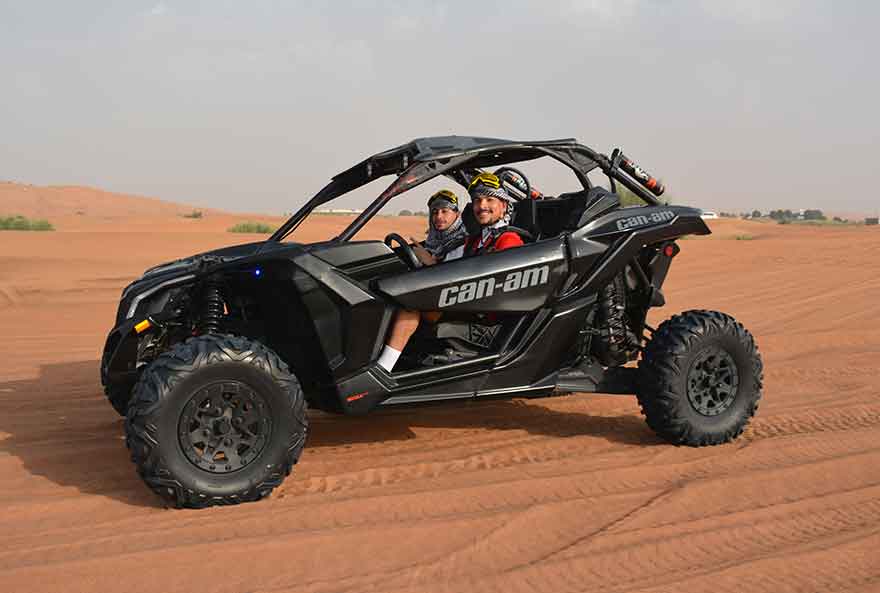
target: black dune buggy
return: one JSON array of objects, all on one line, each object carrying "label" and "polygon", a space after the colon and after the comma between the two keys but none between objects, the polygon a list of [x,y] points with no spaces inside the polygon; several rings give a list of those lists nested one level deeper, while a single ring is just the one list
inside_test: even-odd
[{"label": "black dune buggy", "polygon": [[[172,505],[193,507],[254,501],[266,496],[291,472],[307,439],[307,407],[345,414],[363,414],[379,406],[454,399],[494,397],[537,397],[576,392],[635,394],[651,428],[671,443],[698,446],[725,443],[740,434],[757,408],[762,386],[762,363],[751,334],[727,314],[703,310],[681,312],[654,329],[645,324],[647,309],[664,305],[662,286],[682,236],[710,234],[697,209],[658,203],[663,186],[616,149],[609,158],[570,139],[533,142],[455,136],[418,139],[369,158],[338,175],[266,241],[219,249],[152,268],[123,291],[114,328],[107,338],[101,365],[102,382],[110,402],[125,419],[126,443],[145,483]],[[354,241],[355,234],[391,199],[441,174],[461,185],[491,167],[517,199],[511,224],[526,241],[522,247],[422,268],[409,243],[393,233],[383,241]],[[337,238],[308,245],[284,241],[317,207],[387,174],[394,180]],[[413,337],[393,374],[375,364],[397,309],[444,312],[436,333]],[[523,172],[507,166],[544,157],[570,167],[580,187],[554,197],[539,195]],[[620,183],[644,201],[642,206],[622,207],[615,186]],[[592,183],[587,174],[598,167],[608,178],[610,190]],[[473,213],[465,205],[462,216],[473,227]],[[458,329],[443,339],[442,323]]]}]

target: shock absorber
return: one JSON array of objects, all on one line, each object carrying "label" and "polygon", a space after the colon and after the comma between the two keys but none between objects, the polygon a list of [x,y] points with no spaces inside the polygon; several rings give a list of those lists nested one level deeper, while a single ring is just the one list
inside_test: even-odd
[{"label": "shock absorber", "polygon": [[607,366],[617,366],[625,364],[638,346],[639,342],[627,323],[626,304],[626,282],[623,273],[619,273],[600,291],[598,307],[597,324],[599,332],[598,340],[593,344],[594,352],[601,363]]},{"label": "shock absorber", "polygon": [[219,278],[215,277],[211,277],[205,281],[203,292],[201,314],[199,320],[199,330],[201,334],[214,333],[220,333],[221,321],[224,311],[224,303],[221,289],[222,285]]}]

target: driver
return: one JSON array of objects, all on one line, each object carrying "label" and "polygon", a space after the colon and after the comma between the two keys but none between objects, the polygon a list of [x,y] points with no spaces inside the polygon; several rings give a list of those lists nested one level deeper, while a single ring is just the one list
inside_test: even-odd
[{"label": "driver", "polygon": [[457,195],[450,190],[444,189],[432,195],[427,202],[429,209],[429,227],[424,247],[418,244],[417,240],[410,237],[413,244],[413,249],[421,262],[425,265],[433,265],[440,262],[456,259],[463,255],[465,241],[467,234],[459,212]]},{"label": "driver", "polygon": [[[477,221],[480,225],[480,230],[466,239],[464,247],[464,257],[470,257],[517,247],[524,244],[520,235],[509,227],[513,211],[513,199],[504,188],[499,178],[492,173],[481,173],[472,180],[469,186],[469,191],[473,212]],[[418,328],[420,320],[423,316],[432,321],[437,321],[437,313],[421,313],[417,311],[401,310],[398,311],[384,348],[377,362],[387,371],[391,372],[409,340]]]}]

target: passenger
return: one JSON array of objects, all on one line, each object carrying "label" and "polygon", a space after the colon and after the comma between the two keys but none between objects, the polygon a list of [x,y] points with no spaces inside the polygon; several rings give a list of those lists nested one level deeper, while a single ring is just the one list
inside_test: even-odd
[{"label": "passenger", "polygon": [[519,233],[509,229],[514,207],[513,199],[503,186],[500,179],[496,175],[489,173],[481,173],[472,180],[469,186],[469,192],[474,215],[481,228],[479,232],[469,236],[465,244],[464,253],[465,257],[500,251],[514,247],[522,246],[524,242]]},{"label": "passenger", "polygon": [[429,228],[424,247],[420,246],[414,238],[410,237],[417,256],[424,265],[433,265],[440,262],[449,261],[462,257],[467,234],[459,212],[457,195],[449,190],[443,189],[432,195],[428,200],[429,214]]}]

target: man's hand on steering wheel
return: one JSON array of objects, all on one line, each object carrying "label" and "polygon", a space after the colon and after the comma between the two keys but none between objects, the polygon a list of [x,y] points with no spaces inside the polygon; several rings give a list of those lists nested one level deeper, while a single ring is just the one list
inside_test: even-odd
[{"label": "man's hand on steering wheel", "polygon": [[410,236],[411,246],[417,257],[424,266],[431,266],[436,264],[438,260],[424,247],[420,243],[416,238]]},{"label": "man's hand on steering wheel", "polygon": [[411,269],[417,269],[422,267],[422,263],[412,247],[403,237],[396,233],[388,233],[383,242],[391,248],[393,242],[397,242],[400,247],[400,253],[402,254],[405,261]]}]

